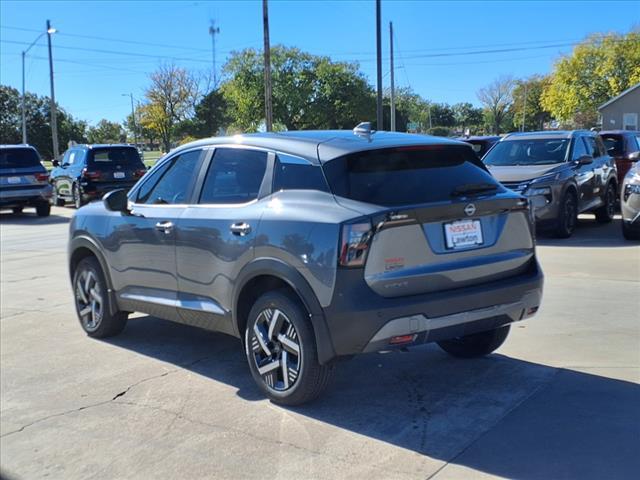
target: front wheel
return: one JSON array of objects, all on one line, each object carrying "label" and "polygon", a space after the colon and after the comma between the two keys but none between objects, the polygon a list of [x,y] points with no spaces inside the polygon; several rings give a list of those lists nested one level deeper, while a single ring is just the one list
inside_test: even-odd
[{"label": "front wheel", "polygon": [[273,291],[262,295],[254,304],[249,315],[245,336],[245,350],[251,373],[258,386],[273,403],[292,406],[303,404],[316,398],[327,388],[334,367],[319,364],[314,334],[305,309],[295,297],[286,291]]},{"label": "front wheel", "polygon": [[477,333],[455,338],[454,339],[437,342],[440,347],[446,352],[453,356],[461,358],[473,358],[488,355],[500,347],[506,339],[510,330],[510,324],[491,330]]},{"label": "front wheel", "polygon": [[53,188],[52,197],[51,201],[52,205],[60,207],[64,206],[65,203],[63,199],[59,197],[59,196],[56,185],[54,184],[53,183]]},{"label": "front wheel", "polygon": [[615,212],[616,202],[616,188],[613,183],[609,183],[603,199],[604,203],[602,207],[598,208],[595,212],[596,219],[598,223],[609,223],[613,220]]},{"label": "front wheel", "polygon": [[106,281],[99,263],[94,257],[87,257],[80,261],[74,274],[73,283],[77,316],[84,331],[90,336],[96,338],[105,338],[119,334],[125,328],[128,316],[126,312],[118,311],[112,314]]},{"label": "front wheel", "polygon": [[577,223],[577,197],[570,191],[565,193],[564,197],[562,199],[559,209],[557,223],[555,231],[556,236],[560,238],[567,238],[572,235]]},{"label": "front wheel", "polygon": [[83,206],[82,195],[80,190],[80,186],[76,183],[73,185],[72,194],[74,207],[77,209],[81,208]]}]

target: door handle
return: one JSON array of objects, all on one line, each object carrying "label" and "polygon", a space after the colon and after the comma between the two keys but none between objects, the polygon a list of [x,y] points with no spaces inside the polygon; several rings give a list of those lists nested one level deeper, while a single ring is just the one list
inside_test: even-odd
[{"label": "door handle", "polygon": [[166,234],[170,234],[173,229],[174,224],[170,221],[164,221],[156,223],[155,228],[160,231],[161,231]]},{"label": "door handle", "polygon": [[235,223],[230,226],[230,231],[235,235],[244,236],[250,233],[251,231],[251,227],[248,223],[244,222],[240,222],[242,223]]}]

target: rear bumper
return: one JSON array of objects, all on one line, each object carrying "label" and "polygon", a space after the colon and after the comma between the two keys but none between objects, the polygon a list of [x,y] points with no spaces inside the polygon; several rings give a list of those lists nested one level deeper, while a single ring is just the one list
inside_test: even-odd
[{"label": "rear bumper", "polygon": [[494,328],[530,317],[541,303],[543,284],[543,275],[535,259],[526,273],[513,277],[470,287],[398,298],[384,298],[374,293],[363,280],[361,270],[344,270],[338,275],[333,300],[330,306],[323,309],[336,354],[340,356],[376,351],[391,348],[389,341],[393,336],[414,335],[413,345],[427,342],[438,341]]},{"label": "rear bumper", "polygon": [[5,207],[31,205],[35,205],[44,202],[48,202],[52,195],[52,186],[48,184],[38,188],[20,189],[0,190],[0,206]]}]

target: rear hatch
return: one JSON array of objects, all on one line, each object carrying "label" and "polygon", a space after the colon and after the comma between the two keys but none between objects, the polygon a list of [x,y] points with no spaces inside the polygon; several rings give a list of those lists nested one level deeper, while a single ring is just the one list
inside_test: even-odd
[{"label": "rear hatch", "polygon": [[17,147],[13,148],[9,147],[4,147],[0,149],[0,190],[4,192],[15,190],[38,190],[48,184],[48,174],[46,169],[41,163],[39,155],[33,148]]},{"label": "rear hatch", "polygon": [[90,149],[85,177],[97,183],[112,184],[131,184],[137,181],[146,171],[145,167],[136,148],[123,146],[115,146],[113,147],[98,147]]},{"label": "rear hatch", "polygon": [[[367,244],[364,277],[368,285],[382,297],[398,297],[463,287],[517,275],[525,271],[534,257],[534,244],[526,199],[504,188],[491,175],[466,145],[444,144],[373,150],[352,154],[326,162],[323,167],[329,183],[339,203],[364,215],[343,228],[343,236],[361,232]],[[340,254],[357,255],[363,250],[362,242],[350,245],[344,239],[341,248],[354,249]],[[365,233],[367,221],[372,228]],[[377,206],[372,214],[372,204]]]}]

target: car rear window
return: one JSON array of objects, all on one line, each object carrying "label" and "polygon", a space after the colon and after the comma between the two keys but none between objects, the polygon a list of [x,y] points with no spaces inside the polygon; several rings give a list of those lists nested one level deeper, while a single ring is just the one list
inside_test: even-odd
[{"label": "car rear window", "polygon": [[422,146],[367,151],[349,155],[325,163],[323,167],[331,190],[336,195],[354,200],[386,206],[393,206],[419,204],[450,199],[455,188],[469,184],[498,184],[467,146],[447,145]]},{"label": "car rear window", "polygon": [[123,147],[109,147],[105,148],[90,149],[89,160],[89,164],[98,168],[103,167],[108,168],[112,166],[127,166],[138,167],[142,165],[142,161],[137,150],[135,148]]},{"label": "car rear window", "polygon": [[603,135],[602,139],[608,154],[613,156],[624,155],[624,144],[622,135]]},{"label": "car rear window", "polygon": [[0,150],[0,168],[16,168],[31,167],[40,165],[40,159],[36,151],[30,148],[4,148]]}]

